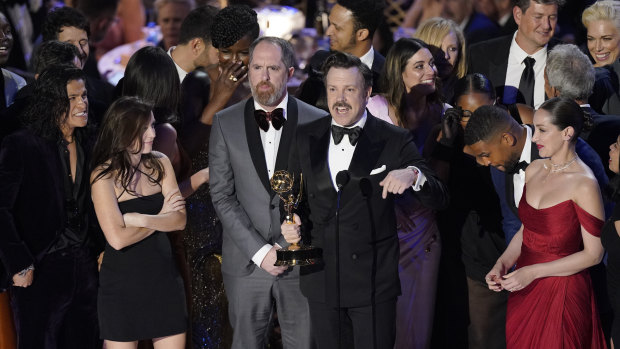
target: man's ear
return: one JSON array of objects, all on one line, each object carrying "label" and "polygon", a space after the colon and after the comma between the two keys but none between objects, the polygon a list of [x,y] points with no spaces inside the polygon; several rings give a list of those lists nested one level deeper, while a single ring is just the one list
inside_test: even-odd
[{"label": "man's ear", "polygon": [[517,138],[511,133],[509,132],[505,132],[503,133],[502,133],[500,142],[503,146],[504,145],[511,147],[515,146],[517,142]]},{"label": "man's ear", "polygon": [[516,23],[519,27],[523,13],[520,7],[518,6],[514,6],[513,9],[513,16]]},{"label": "man's ear", "polygon": [[288,77],[289,79],[292,78],[292,77],[294,73],[295,69],[294,67],[290,67],[289,69],[288,67]]},{"label": "man's ear", "polygon": [[357,42],[361,42],[368,39],[369,37],[369,30],[365,28],[364,28],[357,30],[357,32],[355,34],[356,40]]},{"label": "man's ear", "polygon": [[195,57],[199,56],[205,48],[205,46],[204,41],[200,38],[194,38],[190,40],[190,46],[192,53]]}]

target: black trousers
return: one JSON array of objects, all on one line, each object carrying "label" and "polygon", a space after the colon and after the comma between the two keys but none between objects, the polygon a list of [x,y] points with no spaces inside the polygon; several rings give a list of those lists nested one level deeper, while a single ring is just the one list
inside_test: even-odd
[{"label": "black trousers", "polygon": [[[309,301],[311,323],[313,336],[318,349],[332,349],[336,348],[345,349],[351,348],[360,349],[373,349],[374,345],[373,336],[373,319],[371,306],[338,309],[319,302]],[[394,348],[395,338],[396,298],[376,304],[375,308],[376,316],[375,323],[376,349]]]},{"label": "black trousers", "polygon": [[19,349],[50,349],[81,348],[86,349],[97,348],[99,342],[96,303],[98,282],[96,261],[87,248],[68,248],[48,254],[35,266],[33,282],[29,287],[11,287],[11,304],[14,314]]}]

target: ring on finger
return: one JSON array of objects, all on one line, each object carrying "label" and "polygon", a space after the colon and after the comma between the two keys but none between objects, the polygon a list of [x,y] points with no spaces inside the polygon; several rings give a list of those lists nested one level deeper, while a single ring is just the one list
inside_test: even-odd
[{"label": "ring on finger", "polygon": [[230,80],[234,82],[237,82],[238,80],[237,76],[236,78],[232,73],[229,77],[229,81]]}]

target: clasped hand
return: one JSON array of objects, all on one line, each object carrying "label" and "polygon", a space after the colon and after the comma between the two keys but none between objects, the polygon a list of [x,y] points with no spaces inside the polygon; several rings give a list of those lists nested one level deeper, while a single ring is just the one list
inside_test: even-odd
[{"label": "clasped hand", "polygon": [[503,276],[505,272],[504,268],[497,265],[484,277],[489,289],[498,292],[505,290],[512,292],[521,290],[529,285],[536,278],[530,266],[525,266]]}]

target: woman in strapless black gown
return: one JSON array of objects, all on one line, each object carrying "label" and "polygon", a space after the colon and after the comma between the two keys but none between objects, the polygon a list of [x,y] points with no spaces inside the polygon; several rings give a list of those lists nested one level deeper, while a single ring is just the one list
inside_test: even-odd
[{"label": "woman in strapless black gown", "polygon": [[185,203],[179,191],[171,163],[165,155],[151,150],[155,135],[154,118],[149,105],[134,97],[122,97],[111,105],[101,126],[99,137],[93,152],[93,171],[91,175],[92,197],[98,219],[107,241],[105,252],[101,266],[98,299],[98,314],[101,338],[105,340],[106,349],[135,348],[138,340],[152,339],[156,349],[172,348],[179,349],[184,348],[187,322],[183,284],[174,262],[169,241],[164,232],[182,230],[186,223]]},{"label": "woman in strapless black gown", "polygon": [[620,135],[616,142],[611,145],[609,153],[610,157],[609,162],[609,169],[617,175],[610,181],[608,197],[615,202],[615,207],[611,216],[604,224],[601,235],[601,242],[603,246],[608,254],[607,267],[607,278],[608,292],[614,315],[611,333],[611,337],[612,349],[615,343],[620,343],[620,176],[618,175],[620,172]]}]

